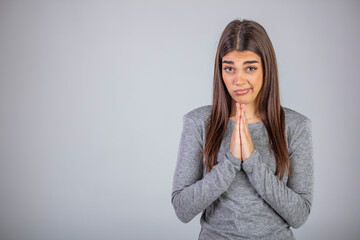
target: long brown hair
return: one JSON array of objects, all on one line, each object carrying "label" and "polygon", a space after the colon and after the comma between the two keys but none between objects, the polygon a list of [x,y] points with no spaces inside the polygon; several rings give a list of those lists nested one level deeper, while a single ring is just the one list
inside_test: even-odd
[{"label": "long brown hair", "polygon": [[215,62],[213,85],[213,97],[212,112],[206,124],[206,143],[201,155],[201,160],[205,154],[205,166],[204,170],[210,172],[213,166],[217,164],[217,158],[219,149],[226,130],[232,107],[232,98],[229,94],[222,78],[222,57],[232,50],[240,51],[249,50],[259,55],[262,60],[263,74],[263,86],[259,92],[258,111],[267,131],[269,144],[276,159],[276,175],[282,180],[287,170],[290,175],[291,167],[291,162],[289,158],[285,132],[285,120],[284,111],[280,104],[280,97],[277,65],[275,53],[271,42],[264,28],[258,22],[243,19],[245,20],[234,20],[228,24],[223,32],[218,45]]}]

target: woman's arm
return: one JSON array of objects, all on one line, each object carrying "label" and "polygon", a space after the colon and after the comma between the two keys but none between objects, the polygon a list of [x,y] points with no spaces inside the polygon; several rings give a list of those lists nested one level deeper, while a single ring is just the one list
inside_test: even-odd
[{"label": "woman's arm", "polygon": [[212,170],[201,179],[203,167],[202,161],[200,158],[201,150],[203,143],[200,131],[199,131],[194,122],[189,116],[184,115],[183,120],[183,128],[180,141],[175,172],[174,174],[172,192],[172,197],[171,201],[177,216],[182,222],[187,223],[197,215],[208,207],[212,203],[223,193],[225,192],[235,177],[236,172],[241,169],[241,160],[232,155],[229,149],[222,159],[218,159],[218,164],[213,167]]},{"label": "woman's arm", "polygon": [[311,208],[313,193],[313,161],[312,128],[311,120],[307,118],[300,124],[292,137],[291,145],[289,148],[290,157],[292,164],[292,172],[289,177],[287,185],[271,172],[267,165],[261,158],[259,153],[255,148],[247,160],[242,163],[242,169],[246,172],[251,183],[261,197],[292,227],[297,228],[304,224],[310,212]]}]

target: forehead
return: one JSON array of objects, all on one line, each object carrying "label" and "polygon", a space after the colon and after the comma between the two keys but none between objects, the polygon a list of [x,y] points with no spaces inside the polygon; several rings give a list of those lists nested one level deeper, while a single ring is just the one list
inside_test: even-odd
[{"label": "forehead", "polygon": [[259,55],[258,55],[254,52],[248,50],[244,51],[239,51],[233,50],[235,51],[230,51],[230,52],[223,56],[222,60],[234,60],[238,61],[253,60],[258,60],[260,63],[261,61],[261,59]]}]

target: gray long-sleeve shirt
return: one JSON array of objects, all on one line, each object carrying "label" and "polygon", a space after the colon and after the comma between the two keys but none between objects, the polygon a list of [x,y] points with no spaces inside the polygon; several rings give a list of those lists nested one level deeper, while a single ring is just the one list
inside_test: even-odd
[{"label": "gray long-sleeve shirt", "polygon": [[212,111],[212,105],[207,105],[192,110],[183,116],[183,125],[174,175],[171,200],[177,216],[182,222],[186,223],[202,212],[200,221],[201,227],[199,239],[213,240],[230,239],[295,239],[290,227],[297,228],[304,224],[310,212],[313,193],[313,161],[312,128],[311,120],[305,116],[291,109],[283,107],[285,114],[286,135],[288,150],[292,164],[292,173],[281,180],[275,175],[276,165],[276,159],[270,150],[266,128],[262,122],[248,124],[254,146],[254,151],[244,163],[229,152],[234,122],[230,119],[218,154],[218,164],[214,166],[210,172],[206,172],[202,178],[204,159],[200,160],[200,153],[205,140],[205,124]]}]

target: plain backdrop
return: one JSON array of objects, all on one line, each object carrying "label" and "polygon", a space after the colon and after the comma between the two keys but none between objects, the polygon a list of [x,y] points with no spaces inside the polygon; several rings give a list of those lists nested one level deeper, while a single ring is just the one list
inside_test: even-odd
[{"label": "plain backdrop", "polygon": [[197,239],[200,230],[199,215],[186,225],[178,220],[171,204],[171,190],[184,114],[197,107],[211,104],[214,60],[218,41],[225,26],[234,19],[251,19],[263,25],[272,41],[277,57],[280,76],[281,104],[305,115],[312,119],[315,169],[314,202],[308,221],[301,228],[292,230],[298,239],[330,239],[354,240],[360,238],[360,187],[359,107],[360,31],[360,1],[123,1],[32,1],[0,0],[0,240],[22,240],[179,239]]}]

